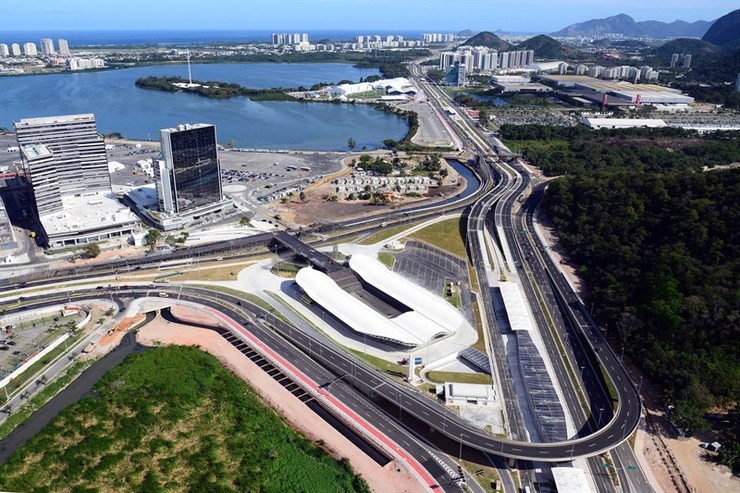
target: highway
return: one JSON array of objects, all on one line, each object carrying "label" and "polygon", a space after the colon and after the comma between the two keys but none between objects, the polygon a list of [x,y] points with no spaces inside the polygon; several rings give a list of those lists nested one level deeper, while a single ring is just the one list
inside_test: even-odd
[{"label": "highway", "polygon": [[[458,415],[435,401],[393,380],[333,345],[269,315],[244,300],[220,293],[215,297],[210,291],[182,286],[182,296],[224,312],[251,330],[277,351],[285,351],[303,371],[318,378],[342,378],[330,387],[333,394],[348,386],[360,391],[372,400],[382,399],[386,406],[397,407],[400,419],[411,416],[429,428],[428,439],[436,441],[443,437],[469,449],[492,455],[535,462],[571,462],[574,458],[592,457],[617,447],[618,465],[623,470],[632,465],[628,446],[620,446],[633,432],[640,419],[641,407],[636,388],[577,298],[547,255],[539,255],[542,247],[532,235],[524,238],[512,212],[514,202],[529,185],[529,177],[525,170],[515,165],[505,167],[490,154],[498,145],[463,118],[450,121],[459,129],[460,140],[470,149],[475,149],[480,157],[478,170],[483,184],[469,200],[418,209],[418,217],[414,211],[396,211],[390,216],[401,221],[472,205],[467,212],[468,230],[468,248],[482,287],[478,301],[484,312],[489,330],[497,334],[490,291],[487,287],[487,250],[481,240],[492,217],[494,225],[502,227],[512,255],[509,266],[518,261],[529,270],[548,301],[551,313],[560,312],[563,321],[557,329],[569,339],[570,356],[577,362],[590,362],[584,366],[582,384],[587,393],[591,409],[599,409],[598,417],[583,417],[579,438],[554,443],[531,443],[526,441],[526,434],[504,357],[494,357],[496,378],[507,410],[507,422],[514,440],[504,440],[490,435],[460,419]],[[271,241],[271,234],[240,240],[234,240],[214,246],[197,247],[179,255],[209,255],[213,253],[246,248]],[[597,364],[603,368],[617,395],[614,412],[601,379]],[[553,362],[562,365],[554,340],[543,334]],[[571,411],[581,407],[575,390],[566,391],[566,404]],[[505,354],[500,337],[492,337],[493,355]],[[122,296],[141,296],[141,290],[115,290],[107,294]],[[245,305],[252,315],[270,318],[270,323],[250,323]],[[100,271],[94,270],[75,274],[78,280],[100,275]],[[562,388],[572,388],[569,381],[562,372],[559,377]],[[438,106],[443,95],[436,94],[429,102]],[[39,279],[34,285],[49,285],[56,281]],[[151,258],[142,260],[142,266],[163,260]],[[527,211],[527,230],[534,231],[530,215]],[[369,225],[389,217],[384,215],[369,221]],[[331,230],[351,226],[339,223]],[[107,269],[122,269],[121,265],[109,265]],[[5,288],[17,288],[18,284],[11,283]],[[632,487],[640,483],[626,479]],[[351,398],[343,393],[336,398]],[[65,293],[61,295],[65,301],[70,295]],[[39,296],[28,296],[32,301]]]},{"label": "highway", "polygon": [[[563,318],[570,319],[566,312],[560,317],[559,308],[567,312],[571,307],[580,306],[579,313],[585,313],[580,302],[549,259],[551,266],[528,266],[529,262],[539,257],[544,245],[534,245],[530,234],[528,242],[520,243],[519,230],[514,224],[513,204],[530,185],[528,173],[522,167],[507,166],[516,176],[512,181],[507,171],[491,160],[491,164],[504,182],[518,181],[518,186],[511,182],[511,192],[505,194],[497,185],[497,191],[482,199],[475,205],[468,218],[468,245],[480,282],[486,283],[485,248],[479,241],[485,229],[489,209],[495,204],[494,227],[500,226],[503,230],[513,258],[506,259],[509,266],[518,265],[533,273],[533,280],[542,286],[544,302],[551,307],[548,314],[560,330],[564,330]],[[588,416],[584,411],[550,330],[541,331],[558,379],[565,394],[565,403],[579,431],[579,436],[588,436],[613,417],[611,399],[593,359],[594,354],[599,354],[602,348],[585,350],[578,335],[583,327],[598,332],[590,317],[587,324],[582,321],[579,326],[568,325],[573,330],[563,339],[577,342],[578,356],[575,367],[581,369],[580,374],[590,409],[598,410],[598,416]],[[652,491],[629,446],[622,443],[612,453],[623,491]],[[497,362],[498,383],[507,405],[508,420],[513,437],[523,428],[516,408],[510,383],[504,362]],[[634,421],[634,411],[636,406],[639,420],[639,399],[631,382],[618,389],[619,398],[626,396],[625,406],[633,410],[630,416],[626,412],[624,424]],[[540,327],[544,328],[548,326],[528,276],[522,275],[522,282]],[[589,464],[600,492],[614,489],[601,467],[601,461],[592,458]],[[463,130],[478,135],[476,141],[485,143],[476,147],[481,154],[486,152],[486,136],[477,130],[474,122],[464,115],[464,119],[470,120]],[[534,232],[533,215],[534,208],[541,198],[541,190],[528,201],[528,231]],[[608,362],[608,376],[620,384],[626,375],[620,365]],[[550,272],[557,274],[560,289],[556,296],[549,291]],[[436,99],[450,98],[429,84],[429,92],[435,93]],[[482,306],[491,306],[486,289],[481,289]],[[494,354],[506,354],[496,344],[495,332],[491,339]],[[494,317],[487,316],[489,329],[495,327]],[[500,143],[493,141],[497,151],[501,150]],[[563,293],[571,293],[570,300]],[[617,366],[623,372],[616,372]],[[573,351],[568,347],[571,357]],[[526,255],[521,255],[528,248]]]}]

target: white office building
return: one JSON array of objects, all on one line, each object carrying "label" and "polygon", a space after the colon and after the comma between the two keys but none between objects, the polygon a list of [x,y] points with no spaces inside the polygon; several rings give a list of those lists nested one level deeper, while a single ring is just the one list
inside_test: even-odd
[{"label": "white office building", "polygon": [[0,57],[8,57],[10,53],[8,45],[4,43],[0,43]]},{"label": "white office building", "polygon": [[40,220],[49,246],[56,247],[90,242],[110,237],[128,234],[137,227],[138,219],[128,208],[120,204],[112,193],[104,141],[97,131],[94,116],[90,114],[23,119],[14,123],[26,181],[31,185]]},{"label": "white office building", "polygon": [[17,43],[13,43],[10,48],[11,54],[13,57],[17,57],[21,56],[21,48],[19,44]]}]

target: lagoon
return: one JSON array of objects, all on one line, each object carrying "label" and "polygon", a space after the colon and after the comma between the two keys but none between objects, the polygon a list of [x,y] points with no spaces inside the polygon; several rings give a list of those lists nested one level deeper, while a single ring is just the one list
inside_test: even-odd
[{"label": "lagoon", "polygon": [[[348,137],[356,139],[357,149],[379,147],[386,138],[401,140],[408,129],[405,120],[364,105],[291,102],[254,102],[245,97],[222,100],[211,99],[191,94],[162,92],[138,88],[133,85],[137,78],[149,76],[179,75],[187,78],[187,66],[179,64],[101,71],[28,76],[0,77],[0,126],[13,130],[12,122],[24,118],[94,112],[100,133],[119,132],[130,139],[159,140],[159,129],[171,127],[181,123],[212,123],[216,125],[219,142],[236,141],[238,146],[277,149],[335,150],[345,149]],[[193,79],[232,82],[253,88],[310,86],[319,82],[338,82],[344,79],[357,81],[362,77],[379,74],[377,69],[360,68],[340,63],[283,64],[279,63],[246,63],[242,64],[192,64]]]}]

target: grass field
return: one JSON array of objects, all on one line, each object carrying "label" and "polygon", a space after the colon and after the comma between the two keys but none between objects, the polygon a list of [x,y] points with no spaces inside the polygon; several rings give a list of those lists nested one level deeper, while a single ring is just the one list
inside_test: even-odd
[{"label": "grass field", "polygon": [[429,371],[426,375],[427,378],[432,381],[441,383],[448,382],[466,383],[477,384],[490,384],[492,381],[490,375],[481,373],[450,372],[438,371]]},{"label": "grass field", "polygon": [[395,257],[389,253],[385,253],[381,252],[382,253],[378,253],[378,260],[388,267],[391,271],[395,262]]},{"label": "grass field", "polygon": [[411,238],[419,239],[462,258],[467,258],[467,253],[464,241],[459,228],[460,218],[453,218],[435,223],[411,234]]},{"label": "grass field", "polygon": [[279,492],[294,491],[328,492],[369,491],[367,484],[354,473],[346,460],[338,461],[292,429],[241,380],[222,367],[215,358],[194,348],[172,346],[134,354],[104,376],[95,388],[95,393],[63,411],[51,424],[25,445],[6,463],[0,466],[0,489],[17,491],[199,491],[218,492],[241,491]]},{"label": "grass field", "polygon": [[418,222],[415,223],[403,224],[402,225],[386,227],[386,228],[372,235],[361,240],[358,244],[365,245],[371,245],[380,242],[405,231],[417,225]]},{"label": "grass field", "polygon": [[188,281],[192,280],[213,281],[220,281],[237,280],[238,272],[252,264],[251,262],[242,264],[227,266],[220,266],[212,268],[206,268],[184,272],[183,275],[173,276],[171,281]]}]

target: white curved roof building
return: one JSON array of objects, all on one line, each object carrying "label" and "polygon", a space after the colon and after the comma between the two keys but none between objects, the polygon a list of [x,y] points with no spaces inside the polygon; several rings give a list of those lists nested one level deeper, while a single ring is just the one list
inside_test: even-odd
[{"label": "white curved roof building", "polygon": [[378,289],[434,322],[449,329],[451,334],[466,323],[461,313],[450,304],[433,293],[423,288],[404,277],[390,270],[378,260],[361,254],[356,254],[351,257],[349,264],[351,269],[361,277],[364,281]]},{"label": "white curved roof building", "polygon": [[417,347],[440,337],[451,335],[466,322],[460,313],[445,301],[386,268],[383,264],[371,258],[355,254],[350,261],[350,267],[369,284],[381,290],[386,294],[407,306],[411,310],[389,319],[338,286],[328,275],[308,267],[301,269],[296,276],[296,281],[309,297],[353,330],[371,337],[391,342],[406,347]]}]

